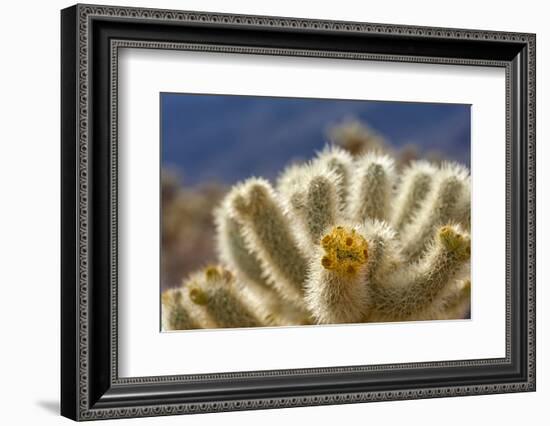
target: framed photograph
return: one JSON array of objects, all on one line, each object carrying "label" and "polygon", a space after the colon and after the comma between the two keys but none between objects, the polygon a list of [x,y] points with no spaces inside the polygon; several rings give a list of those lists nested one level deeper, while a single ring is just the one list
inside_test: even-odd
[{"label": "framed photograph", "polygon": [[503,32],[85,5],[76,5],[61,11],[62,89],[62,306],[61,414],[74,420],[84,420],[486,394],[535,390],[535,34]]}]

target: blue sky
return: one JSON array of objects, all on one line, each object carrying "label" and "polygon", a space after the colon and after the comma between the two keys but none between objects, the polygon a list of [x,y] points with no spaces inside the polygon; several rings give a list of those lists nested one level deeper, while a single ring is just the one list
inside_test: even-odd
[{"label": "blue sky", "polygon": [[178,170],[186,185],[194,185],[211,180],[231,184],[251,176],[262,176],[272,179],[281,171],[290,160],[310,158],[327,144],[327,128],[350,118],[361,120],[380,133],[395,147],[414,142],[422,151],[438,150],[446,157],[470,165],[470,105],[315,99],[161,93],[161,126],[162,166]]}]

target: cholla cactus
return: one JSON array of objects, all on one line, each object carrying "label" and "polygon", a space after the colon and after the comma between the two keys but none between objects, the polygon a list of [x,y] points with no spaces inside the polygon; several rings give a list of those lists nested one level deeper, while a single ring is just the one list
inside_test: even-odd
[{"label": "cholla cactus", "polygon": [[400,173],[389,155],[370,152],[354,158],[341,148],[329,147],[309,163],[291,166],[281,174],[275,188],[265,179],[251,178],[233,188],[215,211],[219,260],[223,266],[207,268],[205,272],[191,275],[182,288],[165,294],[162,299],[166,313],[165,329],[372,322],[462,318],[469,312],[470,300],[470,180],[468,170],[457,164],[434,165],[423,161],[413,162]]},{"label": "cholla cactus", "polygon": [[342,148],[354,157],[360,156],[368,152],[375,152],[387,154],[395,158],[397,169],[401,170],[420,157],[430,160],[432,163],[439,164],[443,161],[441,153],[434,151],[421,152],[420,147],[413,143],[408,143],[397,148],[386,140],[383,136],[373,129],[361,122],[353,118],[349,118],[328,128],[327,135],[328,139],[338,146]]},{"label": "cholla cactus", "polygon": [[222,266],[212,265],[191,275],[180,288],[167,290],[162,295],[162,330],[173,330],[207,328],[226,328],[293,325],[310,323],[306,313],[291,304],[283,303],[272,291],[255,286],[250,283],[237,282],[232,272]]},{"label": "cholla cactus", "polygon": [[327,133],[330,140],[334,143],[340,146],[345,150],[353,155],[359,155],[369,151],[386,152],[389,148],[385,139],[374,130],[358,120],[352,118],[348,118],[342,122],[330,128]]}]

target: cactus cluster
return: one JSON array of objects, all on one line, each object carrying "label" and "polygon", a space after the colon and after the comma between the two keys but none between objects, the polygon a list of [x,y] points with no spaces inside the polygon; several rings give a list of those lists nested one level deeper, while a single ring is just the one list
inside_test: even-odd
[{"label": "cactus cluster", "polygon": [[432,149],[425,150],[415,143],[409,142],[397,147],[391,143],[380,133],[370,127],[366,124],[352,117],[348,118],[329,127],[326,136],[332,143],[340,147],[355,157],[360,156],[369,151],[375,151],[387,154],[394,158],[396,166],[400,169],[414,161],[422,158],[428,160],[433,163],[440,164],[444,157],[442,153]]},{"label": "cactus cluster", "polygon": [[418,160],[400,170],[391,156],[371,151],[354,157],[341,148],[329,146],[309,162],[290,166],[282,172],[275,185],[262,178],[251,178],[233,187],[214,211],[219,264],[190,275],[179,288],[166,291],[162,296],[163,330],[317,324],[405,321],[464,318],[470,312],[470,177],[467,168],[454,163],[435,164]]}]

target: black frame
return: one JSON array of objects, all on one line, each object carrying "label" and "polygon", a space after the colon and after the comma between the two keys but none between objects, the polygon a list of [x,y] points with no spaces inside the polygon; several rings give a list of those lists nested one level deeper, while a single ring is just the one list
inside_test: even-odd
[{"label": "black frame", "polygon": [[[79,420],[313,405],[525,391],[535,391],[535,35],[531,34],[251,16],[84,5],[76,5],[61,12],[62,188],[61,379],[61,414]],[[506,358],[372,366],[325,367],[320,369],[284,370],[181,376],[119,378],[117,364],[117,218],[116,214],[117,192],[116,101],[118,49],[124,47],[208,50],[281,55],[332,57],[354,60],[376,60],[493,66],[506,68],[507,138],[506,274],[507,284],[507,348]]]}]

